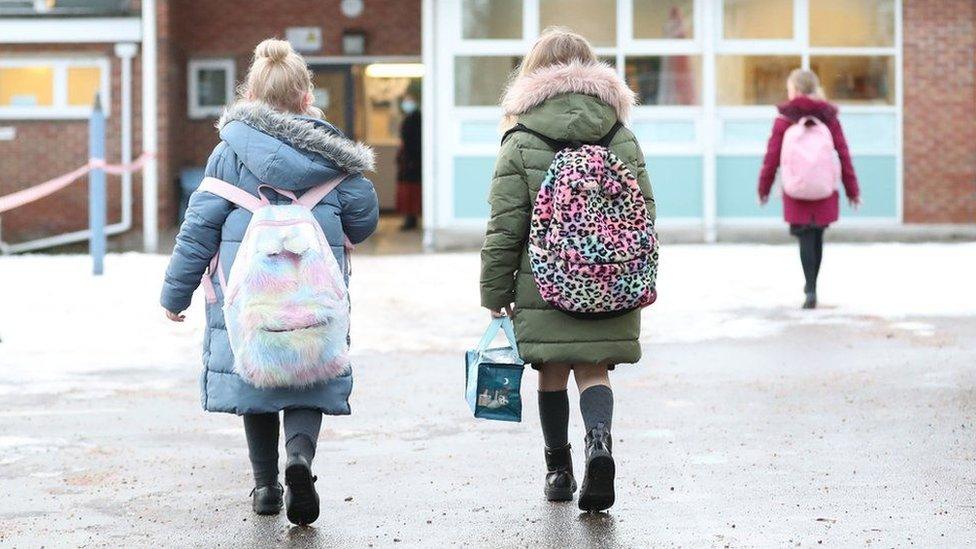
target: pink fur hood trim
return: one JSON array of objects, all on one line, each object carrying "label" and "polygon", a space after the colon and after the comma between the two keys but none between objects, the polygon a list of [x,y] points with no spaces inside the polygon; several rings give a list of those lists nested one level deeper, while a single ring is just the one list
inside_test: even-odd
[{"label": "pink fur hood trim", "polygon": [[567,64],[562,64],[545,67],[517,78],[509,85],[502,99],[502,105],[506,118],[513,118],[528,111],[555,96],[566,93],[577,93],[596,97],[616,110],[618,118],[623,122],[628,122],[631,108],[636,102],[636,95],[619,76],[615,69],[604,63],[585,63],[574,61]]}]

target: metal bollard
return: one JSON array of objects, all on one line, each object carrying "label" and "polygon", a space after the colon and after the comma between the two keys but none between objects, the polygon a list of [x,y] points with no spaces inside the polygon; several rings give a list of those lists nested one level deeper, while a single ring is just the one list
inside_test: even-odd
[{"label": "metal bollard", "polygon": [[[103,275],[104,265],[104,257],[107,246],[105,228],[107,217],[106,174],[102,168],[96,167],[89,172],[89,206],[90,252],[93,262],[93,275]],[[92,112],[89,123],[89,159],[105,159],[106,142],[105,131],[105,116],[101,105],[100,96],[96,94]]]}]

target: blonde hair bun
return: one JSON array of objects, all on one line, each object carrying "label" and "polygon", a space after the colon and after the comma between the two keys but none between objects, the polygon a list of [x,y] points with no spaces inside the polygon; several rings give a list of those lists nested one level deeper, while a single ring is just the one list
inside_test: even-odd
[{"label": "blonde hair bun", "polygon": [[255,59],[260,59],[264,58],[274,63],[278,63],[287,59],[290,54],[294,53],[292,46],[288,41],[276,39],[266,39],[258,44],[254,51],[254,55]]}]

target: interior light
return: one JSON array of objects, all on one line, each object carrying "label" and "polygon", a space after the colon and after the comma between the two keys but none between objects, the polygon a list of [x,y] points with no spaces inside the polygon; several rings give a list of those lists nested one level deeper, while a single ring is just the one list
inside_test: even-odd
[{"label": "interior light", "polygon": [[423,64],[417,63],[375,63],[367,66],[365,70],[366,76],[373,78],[420,78],[424,76],[425,72],[425,68]]}]

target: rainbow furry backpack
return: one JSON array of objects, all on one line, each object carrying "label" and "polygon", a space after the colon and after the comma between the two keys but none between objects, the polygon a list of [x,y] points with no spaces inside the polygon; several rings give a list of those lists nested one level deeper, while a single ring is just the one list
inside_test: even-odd
[{"label": "rainbow furry backpack", "polygon": [[[208,302],[217,302],[210,274],[216,272],[223,294],[223,315],[234,359],[234,370],[242,379],[259,388],[286,387],[304,387],[337,377],[348,370],[349,299],[341,270],[320,226],[310,210],[342,182],[344,176],[307,191],[301,196],[265,185],[259,187],[257,197],[227,182],[209,176],[203,180],[198,190],[213,193],[253,213],[226,280],[218,254],[203,279]],[[292,199],[292,205],[272,205],[260,191],[266,188]]]},{"label": "rainbow furry backpack", "polygon": [[658,257],[658,241],[636,178],[621,159],[610,150],[609,145],[622,124],[618,121],[606,136],[594,143],[567,142],[553,139],[520,124],[505,133],[520,131],[535,135],[556,152],[535,201],[530,225],[528,249],[531,268],[541,296],[552,306],[574,317],[588,319],[615,317],[652,304],[656,299],[656,280]]}]

